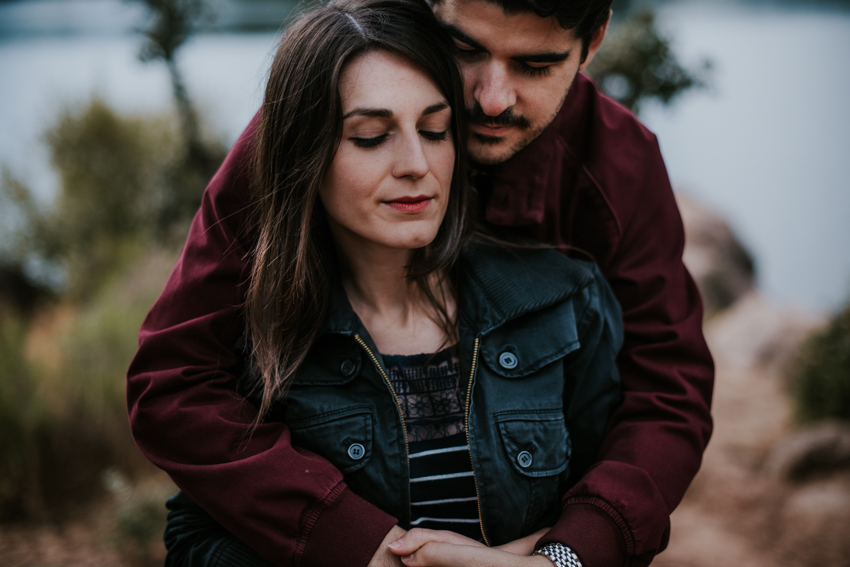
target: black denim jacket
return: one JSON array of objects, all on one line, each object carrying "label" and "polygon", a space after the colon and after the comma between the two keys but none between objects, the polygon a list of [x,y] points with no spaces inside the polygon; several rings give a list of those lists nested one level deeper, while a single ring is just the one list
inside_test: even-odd
[{"label": "black denim jacket", "polygon": [[[516,539],[557,521],[562,496],[596,459],[609,417],[621,398],[615,359],[622,342],[621,311],[609,287],[595,265],[568,258],[551,249],[506,248],[475,241],[463,251],[457,280],[461,368],[467,390],[465,420],[485,542],[495,546]],[[409,529],[410,513],[408,454],[405,426],[379,352],[337,282],[323,328],[284,399],[271,415],[289,424],[293,445],[319,454],[337,467],[354,493],[399,519],[399,525]]]}]

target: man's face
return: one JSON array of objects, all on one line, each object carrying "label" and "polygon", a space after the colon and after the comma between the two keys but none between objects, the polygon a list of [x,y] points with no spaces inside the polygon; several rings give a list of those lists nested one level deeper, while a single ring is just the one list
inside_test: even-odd
[{"label": "man's face", "polygon": [[483,0],[443,0],[434,6],[435,14],[453,38],[463,74],[465,102],[471,120],[468,147],[472,160],[484,164],[496,164],[505,161],[530,143],[551,123],[560,109],[581,65],[582,43],[571,31],[563,29],[554,17],[542,18],[533,13],[506,15],[501,7]]}]

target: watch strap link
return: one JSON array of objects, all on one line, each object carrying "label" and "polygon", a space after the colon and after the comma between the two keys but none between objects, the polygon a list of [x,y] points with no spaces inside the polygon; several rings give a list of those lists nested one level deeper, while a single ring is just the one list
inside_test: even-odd
[{"label": "watch strap link", "polygon": [[557,567],[582,567],[582,564],[576,554],[568,547],[559,543],[549,543],[532,553],[532,555],[540,555],[547,558]]}]

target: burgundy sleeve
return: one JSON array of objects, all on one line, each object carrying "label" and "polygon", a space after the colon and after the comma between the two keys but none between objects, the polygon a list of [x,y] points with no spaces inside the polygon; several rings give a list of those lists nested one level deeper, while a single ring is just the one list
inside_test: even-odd
[{"label": "burgundy sleeve", "polygon": [[182,253],[162,293],[145,320],[139,335],[139,348],[129,370],[127,380],[127,402],[132,433],[141,452],[171,476],[175,483],[232,533],[277,565],[341,566],[366,566],[396,520],[352,493],[343,482],[342,474],[328,461],[308,451],[291,446],[289,429],[282,423],[263,423],[249,439],[245,433],[256,416],[254,407],[236,394],[236,376],[243,364],[238,347],[244,328],[242,311],[248,267],[249,239],[247,235],[252,141],[256,126],[256,116],[207,188]]},{"label": "burgundy sleeve", "polygon": [[655,139],[644,187],[639,189],[614,254],[599,262],[623,310],[625,337],[618,359],[623,400],[612,417],[596,463],[564,497],[562,515],[555,527],[540,540],[539,545],[552,541],[568,544],[581,558],[585,567],[646,566],[667,544],[670,531],[669,515],[680,501],[698,469],[712,429],[710,410],[714,373],[713,361],[702,334],[702,303],[695,285],[682,262],[684,235],[681,219]]}]

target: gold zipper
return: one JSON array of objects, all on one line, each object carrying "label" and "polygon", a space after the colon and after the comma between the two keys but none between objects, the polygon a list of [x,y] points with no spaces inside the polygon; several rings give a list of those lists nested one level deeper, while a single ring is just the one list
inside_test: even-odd
[{"label": "gold zipper", "polygon": [[487,546],[491,545],[484,531],[480,500],[479,488],[475,474],[475,464],[472,455],[472,450],[470,440],[470,433],[469,418],[472,389],[477,362],[479,342],[479,338],[475,337],[472,363],[465,408],[465,429],[470,458],[472,466],[473,477],[476,493],[476,501],[478,509],[479,521],[479,525],[484,542]]},{"label": "gold zipper", "polygon": [[[361,346],[371,359],[388,386],[394,398],[401,423],[403,431],[406,455],[409,471],[409,447],[407,430],[401,405],[398,397],[389,379],[374,354],[359,334],[354,334],[355,341]],[[410,517],[410,508],[409,485],[408,488],[408,514]],[[409,472],[408,479],[409,481]]]}]

